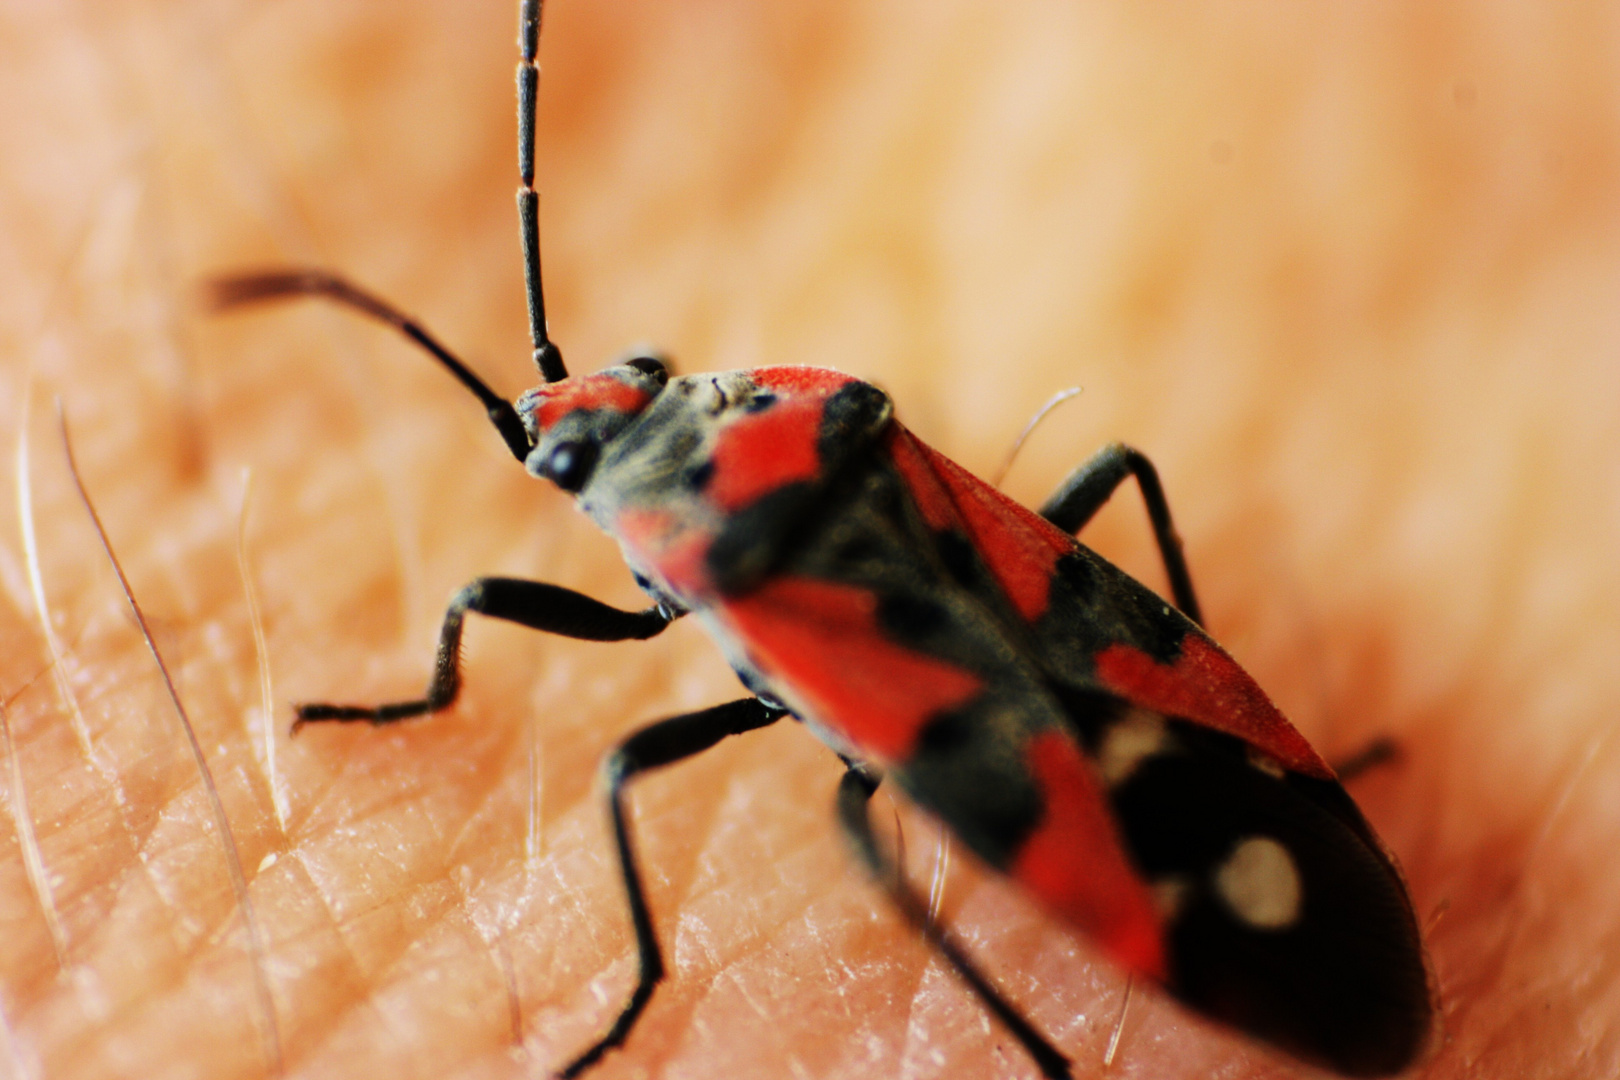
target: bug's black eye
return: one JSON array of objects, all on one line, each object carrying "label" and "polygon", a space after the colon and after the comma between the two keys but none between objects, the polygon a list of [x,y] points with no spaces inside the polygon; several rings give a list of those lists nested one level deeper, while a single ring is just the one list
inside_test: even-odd
[{"label": "bug's black eye", "polygon": [[591,472],[597,457],[597,448],[594,443],[570,441],[558,444],[546,458],[544,475],[564,491],[577,492],[583,487]]},{"label": "bug's black eye", "polygon": [[668,379],[668,371],[665,363],[656,357],[648,356],[639,356],[625,362],[627,366],[634,368],[654,378],[660,386],[665,385]]}]

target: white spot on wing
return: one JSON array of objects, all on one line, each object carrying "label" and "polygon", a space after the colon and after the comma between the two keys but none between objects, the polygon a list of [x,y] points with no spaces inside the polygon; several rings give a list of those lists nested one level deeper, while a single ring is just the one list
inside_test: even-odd
[{"label": "white spot on wing", "polygon": [[1293,859],[1283,844],[1269,837],[1255,836],[1241,841],[1222,865],[1215,871],[1214,881],[1217,893],[1239,919],[1253,928],[1265,930],[1285,929],[1296,922],[1300,914],[1302,898],[1302,884]]},{"label": "white spot on wing", "polygon": [[1269,755],[1250,746],[1247,751],[1247,759],[1251,766],[1277,779],[1281,779],[1286,775],[1286,771],[1282,765]]},{"label": "white spot on wing", "polygon": [[1108,728],[1103,737],[1097,764],[1108,787],[1116,787],[1125,782],[1144,760],[1164,750],[1169,739],[1164,718],[1159,714],[1133,708]]}]

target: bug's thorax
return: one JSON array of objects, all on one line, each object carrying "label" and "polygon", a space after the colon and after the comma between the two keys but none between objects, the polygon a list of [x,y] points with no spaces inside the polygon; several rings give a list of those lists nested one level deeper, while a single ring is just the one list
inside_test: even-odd
[{"label": "bug's thorax", "polygon": [[[619,542],[627,560],[660,600],[673,599],[686,609],[704,606],[718,593],[743,589],[768,563],[782,538],[777,535],[815,506],[814,493],[834,472],[850,449],[864,445],[889,422],[889,398],[875,387],[837,371],[805,367],[784,367],[689,375],[671,379],[634,411],[601,404],[607,396],[628,398],[634,390],[618,367],[589,378],[602,380],[580,389],[541,387],[518,404],[521,415],[535,417],[536,441],[528,469],[576,492],[580,508]],[[562,477],[559,463],[572,466],[575,453],[589,458],[586,477]]]}]

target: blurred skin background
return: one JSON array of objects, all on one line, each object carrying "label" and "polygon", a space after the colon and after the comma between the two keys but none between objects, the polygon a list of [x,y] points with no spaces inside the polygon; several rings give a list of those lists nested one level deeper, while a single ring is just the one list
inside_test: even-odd
[{"label": "blurred skin background", "polygon": [[[1058,389],[1085,387],[1033,435],[1004,486],[1031,504],[1105,441],[1127,439],[1159,464],[1213,631],[1330,759],[1389,734],[1403,753],[1351,789],[1404,866],[1429,937],[1445,1028],[1424,1076],[1596,1077],[1617,1071],[1620,745],[1620,416],[1620,16],[1605,6],[1058,3],[554,0],[542,42],[539,168],[551,328],[575,371],[596,369],[636,342],[656,342],[686,371],[797,363],[833,365],[884,385],[918,435],[980,474],[995,471],[1023,423]],[[470,397],[395,335],[310,303],[212,318],[196,305],[197,283],[224,270],[310,264],[342,271],[420,318],[505,394],[530,385],[514,212],[513,3],[176,3],[0,6],[0,430],[14,495],[0,502],[0,671],[10,815],[0,831],[0,1070],[19,1077],[267,1075],[449,1077],[540,1075],[593,1040],[629,989],[634,958],[593,776],[602,753],[641,722],[738,696],[738,687],[694,624],[642,645],[590,645],[474,622],[463,702],[446,715],[396,728],[287,732],[291,700],[392,701],[420,691],[446,598],[480,573],[554,580],[626,607],[640,602],[611,542],[512,463]],[[654,914],[672,970],[632,1040],[597,1076],[1028,1077],[1034,1068],[851,864],[830,821],[839,763],[797,726],[783,724],[641,781],[633,793]],[[943,911],[1006,989],[1088,1076],[1101,1074],[1125,984],[1089,947],[953,857]],[[1110,1072],[1122,1076],[1293,1075],[1297,1068],[1142,991],[1134,995]],[[237,846],[262,947],[255,952],[196,765],[67,472],[54,408],[61,398],[82,471],[195,724]],[[1124,489],[1084,538],[1154,587],[1163,583],[1134,488]],[[880,797],[922,886],[940,858],[933,826]]]}]

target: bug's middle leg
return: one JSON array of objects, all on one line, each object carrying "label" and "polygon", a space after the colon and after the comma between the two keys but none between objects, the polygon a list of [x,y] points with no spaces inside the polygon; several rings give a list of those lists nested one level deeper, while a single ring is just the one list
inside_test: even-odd
[{"label": "bug's middle leg", "polygon": [[690,757],[719,743],[726,737],[765,727],[788,715],[787,710],[756,698],[747,698],[652,723],[626,738],[606,760],[603,768],[619,863],[638,948],[639,970],[637,985],[607,1034],[557,1073],[566,1080],[579,1076],[610,1050],[623,1043],[666,972],[645,896],[627,818],[624,795],[626,783],[637,774]]},{"label": "bug's middle leg", "polygon": [[891,895],[904,917],[917,927],[975,993],[1032,1056],[1048,1080],[1071,1080],[1070,1062],[1033,1027],[974,964],[945,931],[929,918],[927,905],[907,887],[872,830],[867,808],[881,777],[866,764],[845,760],[849,767],[841,780],[836,799],[840,824],[863,862]]},{"label": "bug's middle leg", "polygon": [[1072,535],[1080,530],[1108,500],[1120,484],[1131,474],[1136,476],[1169,580],[1174,604],[1192,621],[1202,626],[1203,620],[1183,551],[1181,539],[1174,528],[1166,498],[1156,470],[1149,459],[1139,451],[1123,443],[1114,443],[1104,448],[1074,471],[1040,509],[1040,515]]},{"label": "bug's middle leg", "polygon": [[657,606],[637,612],[620,610],[565,587],[519,579],[491,577],[477,579],[457,592],[445,614],[432,678],[422,698],[371,706],[338,705],[319,703],[297,705],[294,732],[308,722],[337,721],[363,721],[380,724],[439,711],[453,703],[460,690],[460,646],[465,617],[469,611],[575,639],[605,642],[648,639],[663,631],[678,615]]}]

